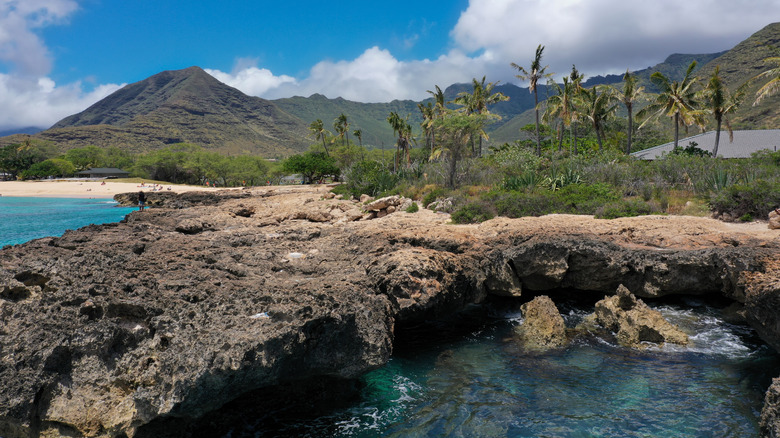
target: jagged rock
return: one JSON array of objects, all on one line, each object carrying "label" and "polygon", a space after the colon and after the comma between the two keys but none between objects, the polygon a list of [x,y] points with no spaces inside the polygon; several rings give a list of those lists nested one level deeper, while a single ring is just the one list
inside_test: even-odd
[{"label": "jagged rock", "polygon": [[524,349],[532,352],[541,353],[551,349],[562,347],[567,343],[564,321],[553,301],[547,296],[542,295],[535,298],[531,301],[522,305],[523,323],[514,329],[519,341]]},{"label": "jagged rock", "polygon": [[437,212],[442,212],[451,213],[453,210],[453,205],[454,199],[450,197],[449,198],[439,199],[429,204],[426,208],[433,210]]},{"label": "jagged rock", "polygon": [[764,405],[760,417],[760,431],[761,437],[775,438],[780,437],[780,378],[774,378],[770,386],[765,395]]},{"label": "jagged rock", "polygon": [[771,229],[780,229],[780,209],[775,209],[768,213],[768,220],[769,218],[768,227]]},{"label": "jagged rock", "polygon": [[364,208],[367,211],[374,211],[378,212],[386,209],[391,206],[396,206],[402,204],[402,198],[397,195],[394,195],[382,198],[373,201],[365,205]]},{"label": "jagged rock", "polygon": [[616,333],[618,342],[625,347],[634,348],[642,348],[642,342],[650,342],[660,344],[667,342],[683,345],[688,345],[688,336],[666,320],[658,311],[650,308],[640,299],[631,294],[625,286],[620,285],[615,296],[607,297],[596,303],[595,312],[597,322],[608,329]]},{"label": "jagged rock", "polygon": [[371,196],[366,194],[362,194],[359,199],[359,202],[364,204],[368,202],[374,201],[375,198]]},{"label": "jagged rock", "polygon": [[[322,199],[320,188],[301,186],[237,192],[236,197],[193,196],[203,203],[180,209],[157,208],[129,214],[122,223],[92,226],[0,250],[0,436],[163,436],[150,430],[173,421],[178,427],[241,396],[281,384],[294,388],[327,378],[352,379],[387,362],[396,328],[434,317],[446,317],[484,299],[487,293],[513,293],[559,288],[578,288],[611,293],[623,282],[638,298],[690,293],[744,302],[745,318],[767,342],[780,350],[780,245],[774,231],[718,222],[703,218],[659,217],[627,218],[607,221],[571,215],[515,219],[497,218],[477,226],[445,225],[447,217],[430,211],[389,215],[380,221],[345,222],[346,213],[362,207],[355,202]],[[291,220],[304,210],[330,214],[330,221]],[[233,214],[239,208],[255,209],[249,217]],[[177,233],[177,228],[203,231],[193,234]]]}]

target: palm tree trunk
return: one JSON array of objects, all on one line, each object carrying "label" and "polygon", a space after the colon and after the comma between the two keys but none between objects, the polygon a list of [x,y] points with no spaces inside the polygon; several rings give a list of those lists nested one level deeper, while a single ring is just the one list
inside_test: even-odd
[{"label": "palm tree trunk", "polygon": [[674,117],[675,133],[674,142],[674,146],[675,150],[678,146],[679,134],[679,113],[675,113]]},{"label": "palm tree trunk", "polygon": [[536,129],[537,151],[537,156],[541,156],[541,141],[539,125],[539,119],[538,102],[537,91],[534,87],[535,109],[535,125]]},{"label": "palm tree trunk", "polygon": [[562,151],[563,135],[563,123],[561,123],[558,128],[558,151],[560,152]]},{"label": "palm tree trunk", "polygon": [[717,125],[716,132],[715,143],[713,151],[713,158],[717,157],[720,136],[721,126],[722,121],[721,117],[717,117]]},{"label": "palm tree trunk", "polygon": [[326,146],[325,138],[324,133],[322,136],[323,146],[325,150],[327,156],[329,157],[329,152]]},{"label": "palm tree trunk", "polygon": [[599,153],[603,152],[602,151],[602,140],[601,133],[600,129],[596,126],[594,126],[596,132],[598,144],[599,146]]},{"label": "palm tree trunk", "polygon": [[628,126],[627,145],[626,154],[630,156],[632,145],[632,132],[633,128],[632,113],[632,109],[630,106],[628,109]]},{"label": "palm tree trunk", "polygon": [[577,129],[576,122],[572,122],[571,126],[573,143],[573,151],[574,155],[578,155],[578,146]]}]

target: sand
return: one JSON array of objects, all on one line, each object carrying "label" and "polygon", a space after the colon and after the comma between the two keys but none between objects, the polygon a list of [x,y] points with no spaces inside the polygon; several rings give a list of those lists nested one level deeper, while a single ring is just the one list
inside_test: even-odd
[{"label": "sand", "polygon": [[[112,198],[116,194],[141,191],[152,191],[153,187],[148,185],[141,188],[139,183],[113,182],[109,180],[61,181],[0,181],[0,196],[7,197],[49,197],[72,198]],[[177,185],[164,185],[162,190],[179,193],[190,191],[212,191],[218,189],[197,186]]]}]

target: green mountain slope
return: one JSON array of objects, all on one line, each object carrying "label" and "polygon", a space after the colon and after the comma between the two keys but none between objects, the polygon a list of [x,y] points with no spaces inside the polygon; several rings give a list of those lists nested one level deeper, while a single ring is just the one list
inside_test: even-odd
[{"label": "green mountain slope", "polygon": [[288,114],[268,100],[249,96],[218,81],[197,66],[182,70],[162,72],[147,79],[124,87],[82,112],[63,119],[51,128],[38,134],[40,138],[53,141],[63,149],[93,144],[99,146],[115,146],[136,152],[158,149],[167,145],[184,142],[229,154],[258,154],[269,158],[287,155],[305,150],[308,146],[306,125],[299,119]]}]

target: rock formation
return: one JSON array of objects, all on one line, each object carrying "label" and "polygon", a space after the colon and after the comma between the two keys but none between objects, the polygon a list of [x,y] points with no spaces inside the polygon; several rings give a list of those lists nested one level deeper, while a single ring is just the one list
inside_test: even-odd
[{"label": "rock formation", "polygon": [[535,298],[531,301],[522,305],[523,323],[515,329],[519,342],[526,351],[538,353],[563,346],[567,343],[564,321],[557,308],[550,297],[542,295]]},{"label": "rock formation", "polygon": [[775,209],[771,211],[770,211],[768,215],[768,227],[771,229],[780,229],[780,209]]},{"label": "rock formation", "polygon": [[681,345],[688,345],[688,336],[666,320],[659,312],[648,307],[642,300],[637,298],[624,286],[620,285],[615,296],[607,297],[595,304],[595,316],[598,323],[616,333],[617,340],[621,345],[631,348],[641,348],[644,342],[649,342],[657,344],[668,342]]},{"label": "rock formation", "polygon": [[[167,423],[179,427],[238,398],[279,384],[290,388],[325,379],[351,379],[386,363],[391,354],[394,328],[455,312],[492,294],[516,296],[524,292],[572,288],[613,293],[623,283],[638,297],[654,297],[678,293],[723,296],[744,304],[745,319],[775,348],[780,348],[780,272],[776,231],[700,218],[653,217],[595,220],[591,217],[559,215],[539,218],[495,219],[479,225],[448,225],[448,215],[426,210],[411,214],[400,211],[364,222],[362,203],[325,196],[328,188],[295,186],[232,191],[218,194],[167,196],[161,207],[132,212],[122,223],[92,226],[0,250],[0,437],[51,435],[126,437],[155,436]],[[767,405],[768,428],[777,422],[774,407]]]}]

